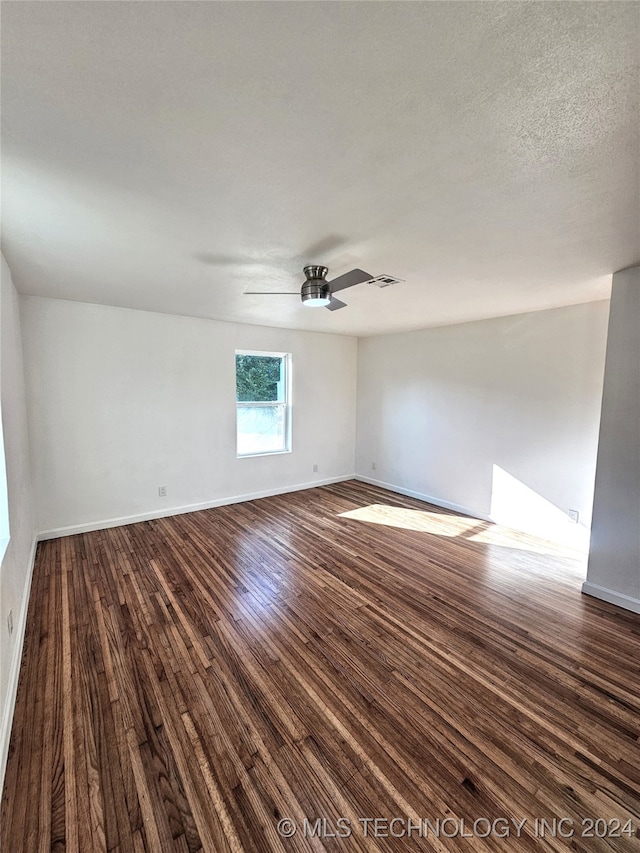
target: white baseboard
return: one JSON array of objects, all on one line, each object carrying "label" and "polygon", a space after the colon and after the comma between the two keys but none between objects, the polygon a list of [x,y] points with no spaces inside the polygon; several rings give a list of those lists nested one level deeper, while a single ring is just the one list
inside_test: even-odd
[{"label": "white baseboard", "polygon": [[2,719],[0,726],[0,793],[3,789],[14,713],[26,628],[27,615],[38,539],[34,537],[32,545],[22,598],[21,608],[14,628],[15,638],[7,688],[7,692]]},{"label": "white baseboard", "polygon": [[640,599],[599,586],[588,581],[585,581],[582,586],[582,592],[587,595],[597,598],[625,609],[635,613],[640,614]]},{"label": "white baseboard", "polygon": [[351,474],[326,479],[241,495],[227,497],[205,502],[175,507],[123,517],[99,520],[75,525],[42,531],[37,534],[38,541],[40,541],[115,527],[218,507],[312,488],[353,479],[355,475]]},{"label": "white baseboard", "polygon": [[393,484],[356,474],[354,479],[366,483],[380,487],[399,494],[418,499],[427,503],[484,521],[494,522],[489,516],[472,508],[450,502],[422,493],[397,486]]}]

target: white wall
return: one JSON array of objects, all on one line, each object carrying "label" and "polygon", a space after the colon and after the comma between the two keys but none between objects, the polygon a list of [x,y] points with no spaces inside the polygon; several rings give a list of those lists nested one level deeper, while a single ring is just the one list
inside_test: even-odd
[{"label": "white wall", "polygon": [[[360,339],[358,351],[358,395],[356,473],[361,477],[479,516],[586,550],[591,513],[607,327],[608,301],[599,302],[416,332]],[[580,512],[580,525],[571,524],[564,513],[571,508]]]},{"label": "white wall", "polygon": [[[186,508],[193,509],[247,495],[275,492],[354,474],[356,345],[355,338],[228,323],[34,297],[23,297],[23,318],[34,488],[37,502],[37,526],[40,533],[97,526],[119,519],[133,520]],[[291,352],[293,365],[292,452],[288,454],[237,459],[235,449],[235,349]],[[158,497],[158,485],[167,485],[167,498]]]},{"label": "white wall", "polygon": [[[6,463],[10,539],[0,567],[0,790],[6,764],[11,722],[16,693],[34,553],[34,529],[27,421],[19,311],[19,298],[14,288],[8,266],[2,256],[0,279],[0,384],[3,434]],[[13,618],[14,632],[10,637],[6,621],[11,610]]]},{"label": "white wall", "polygon": [[587,578],[583,591],[640,613],[640,266],[614,274],[613,278],[599,446],[598,451],[593,524]]}]

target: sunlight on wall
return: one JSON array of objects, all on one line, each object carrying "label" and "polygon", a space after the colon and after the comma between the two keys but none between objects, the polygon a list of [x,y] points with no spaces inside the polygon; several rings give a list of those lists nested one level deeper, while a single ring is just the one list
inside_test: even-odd
[{"label": "sunlight on wall", "polygon": [[493,474],[490,518],[495,522],[581,551],[587,551],[589,544],[589,530],[582,525],[571,522],[566,513],[494,463]]}]

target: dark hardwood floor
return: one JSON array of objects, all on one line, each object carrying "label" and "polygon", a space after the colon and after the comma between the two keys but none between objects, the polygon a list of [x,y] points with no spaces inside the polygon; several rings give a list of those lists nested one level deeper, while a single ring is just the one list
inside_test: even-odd
[{"label": "dark hardwood floor", "polygon": [[[38,549],[2,810],[2,851],[205,851],[400,850],[469,851],[640,851],[640,617],[579,594],[584,562],[542,542],[353,481],[312,490],[45,542]],[[278,823],[286,818],[296,822],[297,832],[289,839],[278,833]]]}]

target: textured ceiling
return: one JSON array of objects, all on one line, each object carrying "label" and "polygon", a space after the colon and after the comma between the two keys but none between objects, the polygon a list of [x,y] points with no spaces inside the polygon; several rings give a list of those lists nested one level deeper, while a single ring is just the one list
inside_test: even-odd
[{"label": "textured ceiling", "polygon": [[[382,2],[3,2],[2,7],[2,65],[3,249],[21,293],[220,319],[362,335],[457,322],[607,298],[613,271],[640,261],[639,114],[640,4],[619,2],[528,3]],[[364,284],[339,294],[350,307],[336,312],[304,307],[294,296],[245,296],[244,290],[298,290],[302,265],[311,262],[328,265],[330,279],[356,266],[406,280],[385,290]]]}]

